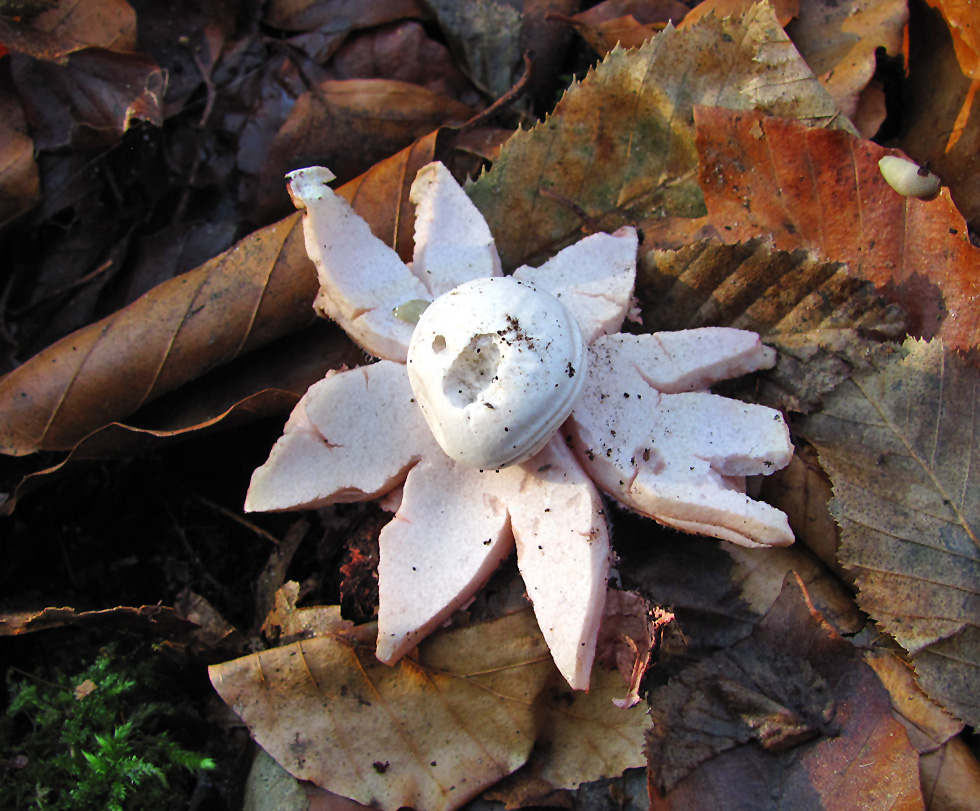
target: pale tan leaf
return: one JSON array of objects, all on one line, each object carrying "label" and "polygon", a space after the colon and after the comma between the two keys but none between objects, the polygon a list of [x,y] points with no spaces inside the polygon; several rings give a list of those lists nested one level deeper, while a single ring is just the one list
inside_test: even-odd
[{"label": "pale tan leaf", "polygon": [[841,527],[840,562],[857,577],[859,605],[909,652],[925,689],[947,709],[972,724],[980,723],[980,493],[978,489],[980,438],[977,427],[978,372],[941,343],[909,340],[902,351],[876,360],[872,369],[860,371],[826,397],[823,411],[804,420],[799,429],[820,451],[820,460],[834,484],[833,512]]},{"label": "pale tan leaf", "polygon": [[555,671],[530,609],[490,622],[432,635],[420,648],[418,662],[406,659],[393,668],[376,661],[370,627],[364,626],[347,635],[327,635],[211,667],[211,680],[220,695],[244,719],[256,741],[293,775],[344,796],[391,811],[404,806],[434,810],[455,808],[522,765],[529,755],[535,737],[534,700]]}]

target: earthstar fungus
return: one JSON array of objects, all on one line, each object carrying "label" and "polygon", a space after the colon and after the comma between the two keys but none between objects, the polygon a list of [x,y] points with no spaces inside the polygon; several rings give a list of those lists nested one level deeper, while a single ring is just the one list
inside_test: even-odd
[{"label": "earthstar fungus", "polygon": [[523,267],[504,278],[491,234],[482,216],[442,164],[433,163],[420,170],[410,193],[417,210],[414,261],[406,266],[326,184],[334,177],[320,166],[290,173],[289,194],[304,213],[306,247],[318,270],[321,290],[314,307],[337,322],[367,351],[382,359],[365,367],[331,372],[300,398],[267,462],[254,472],[245,505],[249,511],[301,509],[401,494],[395,517],[380,533],[378,658],[392,665],[467,602],[516,544],[518,562],[537,620],[559,670],[573,689],[588,689],[612,552],[598,486],[625,505],[666,524],[752,546],[792,543],[786,515],[745,495],[745,476],[774,471],[788,463],[793,450],[780,413],[711,394],[707,388],[718,380],[771,366],[775,356],[753,333],[723,328],[636,336],[617,334],[630,306],[636,269],[637,235],[632,227],[585,237],[537,268]]}]

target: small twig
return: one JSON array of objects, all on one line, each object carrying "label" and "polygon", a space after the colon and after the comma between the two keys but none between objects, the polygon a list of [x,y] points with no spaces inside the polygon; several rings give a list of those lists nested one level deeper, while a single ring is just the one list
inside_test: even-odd
[{"label": "small twig", "polygon": [[276,536],[240,515],[196,493],[195,496],[200,502],[245,527],[278,547],[282,543]]},{"label": "small twig", "polygon": [[529,52],[524,54],[524,72],[515,85],[506,93],[487,108],[476,115],[459,127],[455,134],[460,136],[486,124],[506,109],[515,103],[526,91],[533,73],[533,55]]}]

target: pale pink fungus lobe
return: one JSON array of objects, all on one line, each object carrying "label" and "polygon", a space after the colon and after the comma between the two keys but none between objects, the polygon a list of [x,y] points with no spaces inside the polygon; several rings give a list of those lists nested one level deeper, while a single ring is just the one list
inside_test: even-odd
[{"label": "pale pink fungus lobe", "polygon": [[786,545],[794,540],[784,513],[745,494],[745,476],[771,473],[787,465],[793,453],[787,427],[779,411],[714,395],[706,389],[722,379],[773,366],[775,355],[754,333],[722,327],[634,336],[616,335],[600,339],[590,349],[592,356],[586,387],[568,424],[577,454],[596,484],[622,503],[664,524],[750,546]]}]

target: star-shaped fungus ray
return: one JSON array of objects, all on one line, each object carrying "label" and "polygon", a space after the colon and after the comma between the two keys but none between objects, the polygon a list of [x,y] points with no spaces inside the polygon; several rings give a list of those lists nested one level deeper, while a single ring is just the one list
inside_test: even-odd
[{"label": "star-shaped fungus ray", "polygon": [[589,475],[600,487],[622,503],[666,525],[727,540],[746,546],[778,546],[792,543],[793,536],[784,513],[745,494],[745,476],[772,473],[787,464],[793,453],[787,427],[779,411],[714,395],[707,389],[717,381],[774,365],[774,352],[760,343],[757,334],[723,327],[634,336],[618,334],[601,338],[592,345],[587,384],[567,424],[577,454]]}]

